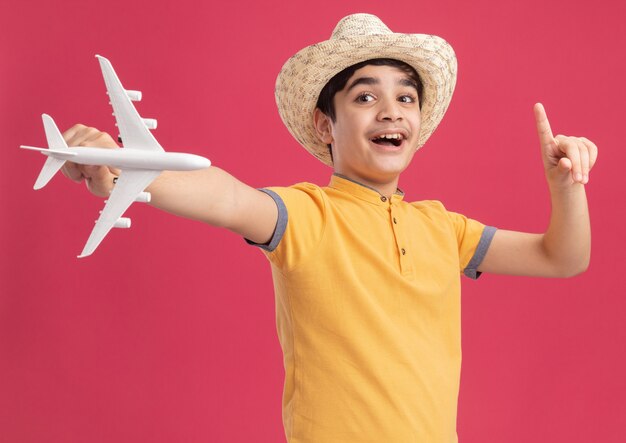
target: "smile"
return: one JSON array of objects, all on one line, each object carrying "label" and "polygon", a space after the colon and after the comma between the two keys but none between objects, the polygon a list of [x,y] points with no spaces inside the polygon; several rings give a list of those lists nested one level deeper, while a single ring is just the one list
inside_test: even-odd
[{"label": "smile", "polygon": [[385,134],[381,134],[369,139],[374,143],[381,146],[390,146],[399,147],[405,139],[405,135],[401,133],[389,133]]}]

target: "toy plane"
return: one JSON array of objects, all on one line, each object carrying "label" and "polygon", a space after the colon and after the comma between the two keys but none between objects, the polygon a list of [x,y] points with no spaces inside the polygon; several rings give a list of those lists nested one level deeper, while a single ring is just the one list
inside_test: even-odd
[{"label": "toy plane", "polygon": [[34,185],[34,189],[39,189],[45,186],[66,161],[88,165],[105,165],[115,167],[122,170],[87,242],[79,258],[91,255],[112,228],[130,228],[130,219],[121,216],[134,201],[150,202],[150,194],[143,190],[164,170],[192,170],[208,168],[211,164],[209,160],[201,156],[185,153],[165,152],[148,129],[156,129],[156,120],[141,118],[131,101],[141,101],[141,91],[124,90],[111,64],[106,58],[97,55],[116,120],[124,147],[120,149],[93,147],[69,148],[51,117],[43,113],[42,117],[49,149],[22,145],[21,148],[38,151],[48,157]]}]

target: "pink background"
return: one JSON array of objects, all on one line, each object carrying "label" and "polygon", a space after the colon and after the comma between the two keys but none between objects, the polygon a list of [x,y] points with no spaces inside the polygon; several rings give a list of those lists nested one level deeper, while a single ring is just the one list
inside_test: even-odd
[{"label": "pink background", "polygon": [[280,121],[273,98],[274,79],[286,59],[302,47],[328,38],[337,20],[352,12],[376,13],[396,32],[440,34],[454,46],[460,63],[457,90],[442,124],[400,180],[409,200],[440,199],[448,208],[500,228],[543,233],[549,224],[550,204],[532,113],[533,102],[543,101],[555,133],[589,137],[601,151],[587,187],[593,234],[592,261],[587,273],[567,280],[484,275],[477,283],[463,277],[463,367],[459,405],[458,430],[461,442],[623,442],[625,423],[626,262],[624,258],[624,173],[625,32],[626,3],[622,1],[392,1],[147,2],[24,1],[6,0],[0,4],[0,210],[0,442],[276,442],[285,441],[281,422],[282,356],[276,336],[272,281],[266,258],[233,234],[135,204],[128,212],[134,228],[111,232],[92,258],[77,260],[103,202],[59,175],[42,191],[31,190],[44,158],[18,149],[18,144],[46,145],[40,114],[49,113],[63,130],[79,122],[116,134],[95,53],[109,57],[126,87],[144,92],[139,112],[160,122],[154,134],[166,149],[200,153],[251,186],[288,185],[302,180],[326,185],[331,171],[299,147]]}]

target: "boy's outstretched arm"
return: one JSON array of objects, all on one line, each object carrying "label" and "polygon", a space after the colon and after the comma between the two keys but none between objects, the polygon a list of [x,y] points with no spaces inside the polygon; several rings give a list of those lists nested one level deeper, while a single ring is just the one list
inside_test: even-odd
[{"label": "boy's outstretched arm", "polygon": [[502,230],[496,231],[490,246],[478,271],[490,273],[544,277],[570,277],[583,272],[587,269],[590,260],[591,238],[589,216],[584,185],[589,182],[589,172],[596,162],[598,150],[595,144],[583,137],[553,136],[544,107],[538,103],[534,107],[535,116],[546,176],[551,196],[552,212],[548,229],[544,234],[536,234]]},{"label": "boy's outstretched arm", "polygon": [[[151,205],[179,216],[205,222],[214,226],[226,228],[256,243],[266,243],[272,236],[277,222],[278,212],[275,202],[266,194],[246,185],[219,168],[212,166],[208,169],[192,171],[163,171],[146,190],[151,193]],[[63,175],[77,182],[85,181],[90,192],[101,197],[107,197],[113,188],[115,179],[121,171],[105,166],[90,166],[66,162],[62,169]],[[82,125],[75,125],[62,135],[69,146],[90,146],[120,148],[108,134]]]}]

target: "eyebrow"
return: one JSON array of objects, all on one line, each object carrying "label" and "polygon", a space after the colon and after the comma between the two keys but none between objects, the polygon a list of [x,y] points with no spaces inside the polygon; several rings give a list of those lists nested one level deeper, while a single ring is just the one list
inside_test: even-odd
[{"label": "eyebrow", "polygon": [[[380,84],[380,80],[378,78],[370,77],[360,77],[355,79],[346,90],[347,93],[352,89],[358,85],[362,84],[367,85],[376,85]],[[417,85],[414,81],[409,78],[402,78],[396,83],[402,86],[411,87],[418,91]]]}]

